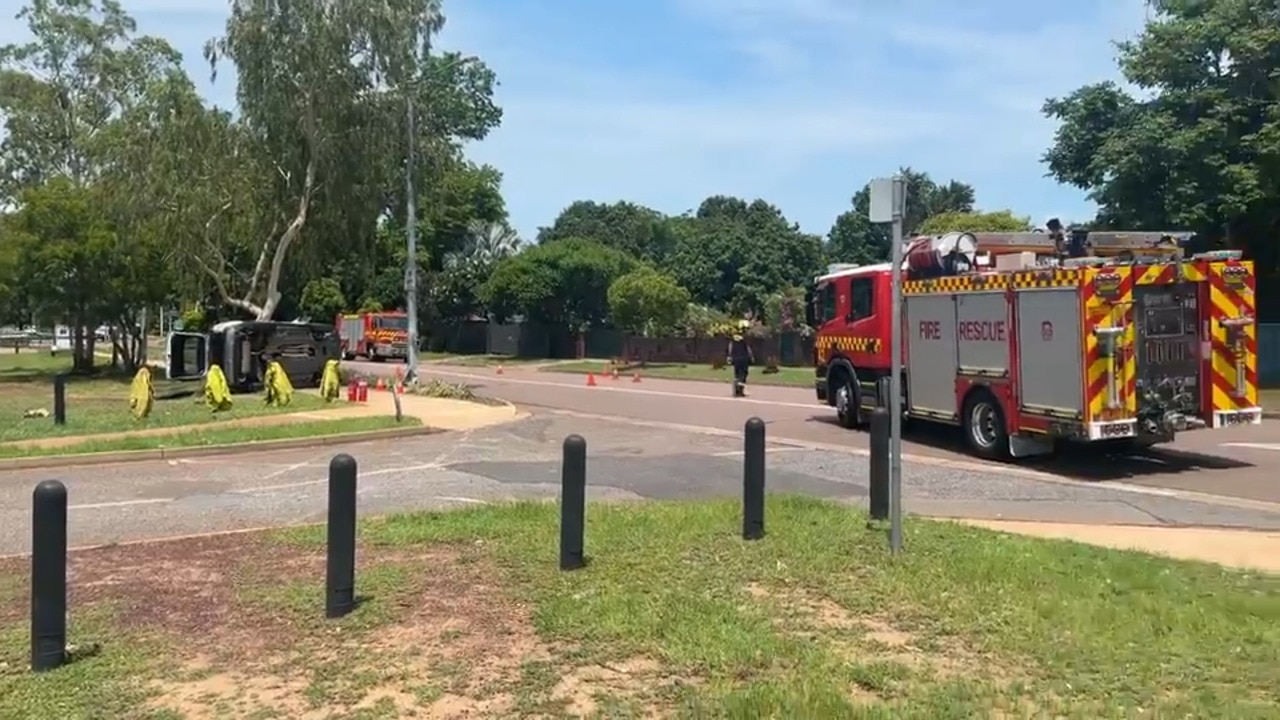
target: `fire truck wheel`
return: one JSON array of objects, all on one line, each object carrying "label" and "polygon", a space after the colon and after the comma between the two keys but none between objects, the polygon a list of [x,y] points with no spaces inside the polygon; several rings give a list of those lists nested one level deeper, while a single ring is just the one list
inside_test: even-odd
[{"label": "fire truck wheel", "polygon": [[989,392],[979,391],[970,395],[965,405],[964,420],[964,430],[967,444],[978,456],[989,459],[1003,459],[1008,456],[1009,440],[1002,411],[997,401]]},{"label": "fire truck wheel", "polygon": [[844,373],[840,373],[840,384],[836,387],[835,405],[839,424],[845,429],[854,429],[860,426],[861,422],[860,402],[854,382]]}]

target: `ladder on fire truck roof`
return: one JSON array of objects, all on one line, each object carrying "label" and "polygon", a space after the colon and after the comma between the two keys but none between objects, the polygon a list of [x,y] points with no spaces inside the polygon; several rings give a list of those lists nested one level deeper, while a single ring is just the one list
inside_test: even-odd
[{"label": "ladder on fire truck roof", "polygon": [[1059,234],[1039,232],[985,233],[969,233],[974,239],[977,251],[991,255],[1001,255],[1022,252],[1031,252],[1037,255],[1054,254],[1072,245],[1077,245],[1076,251],[1070,254],[1078,256],[1112,257],[1128,253],[1138,256],[1179,254],[1192,233],[1162,232],[1099,231],[1093,232],[1069,231]]}]

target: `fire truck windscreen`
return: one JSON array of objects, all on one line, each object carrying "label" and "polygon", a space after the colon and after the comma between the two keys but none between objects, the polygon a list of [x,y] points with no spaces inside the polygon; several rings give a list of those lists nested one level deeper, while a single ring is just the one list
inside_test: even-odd
[{"label": "fire truck windscreen", "polygon": [[374,318],[374,325],[376,329],[404,330],[408,330],[408,321],[407,317],[394,317],[379,316]]}]

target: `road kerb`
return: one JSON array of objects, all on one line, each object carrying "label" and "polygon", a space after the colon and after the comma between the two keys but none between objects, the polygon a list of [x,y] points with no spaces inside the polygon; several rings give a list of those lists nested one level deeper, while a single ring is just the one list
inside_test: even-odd
[{"label": "road kerb", "polygon": [[234,455],[296,449],[421,436],[445,432],[447,431],[424,425],[411,427],[342,433],[302,438],[292,438],[231,444],[90,453],[38,456],[0,459],[0,471],[80,466],[94,464],[113,464],[222,455]]}]

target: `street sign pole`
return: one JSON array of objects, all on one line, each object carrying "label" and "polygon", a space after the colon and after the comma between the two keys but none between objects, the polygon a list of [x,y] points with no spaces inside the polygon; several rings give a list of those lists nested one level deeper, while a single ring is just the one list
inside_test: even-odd
[{"label": "street sign pole", "polygon": [[903,544],[902,531],[901,442],[902,408],[902,316],[903,219],[905,207],[905,179],[897,175],[892,182],[892,248],[891,365],[891,376],[889,406],[890,416],[890,546],[892,554],[900,552]]},{"label": "street sign pole", "polygon": [[890,334],[891,371],[888,393],[888,408],[890,420],[889,494],[890,535],[890,551],[897,554],[902,548],[901,430],[902,424],[902,317],[901,313],[902,303],[903,226],[906,198],[905,179],[901,176],[874,179],[870,184],[870,198],[869,219],[875,223],[892,223]]}]

